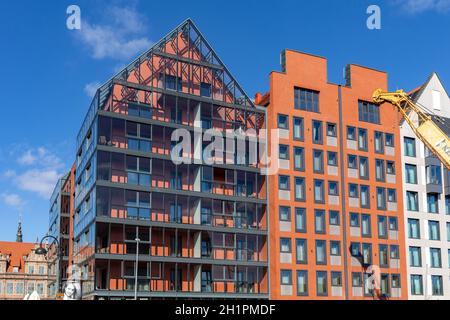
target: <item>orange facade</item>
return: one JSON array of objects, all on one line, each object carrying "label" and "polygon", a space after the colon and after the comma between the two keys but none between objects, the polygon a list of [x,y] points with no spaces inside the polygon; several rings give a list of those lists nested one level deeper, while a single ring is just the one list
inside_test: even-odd
[{"label": "orange facade", "polygon": [[[270,91],[264,96],[257,94],[255,103],[267,107],[267,129],[280,129],[280,141],[269,140],[269,151],[274,143],[280,145],[279,175],[269,176],[270,280],[270,299],[407,299],[406,253],[403,241],[404,237],[402,187],[400,149],[399,116],[391,106],[383,105],[378,108],[369,106],[373,91],[378,88],[387,89],[387,73],[353,65],[347,67],[347,83],[343,87],[327,81],[327,59],[286,49],[282,54],[283,72],[271,72],[270,77]],[[374,290],[368,288],[370,270],[375,270],[377,284]],[[360,115],[367,107],[369,111],[380,110],[376,119],[371,119],[371,113]],[[369,117],[361,122],[360,117]]]}]

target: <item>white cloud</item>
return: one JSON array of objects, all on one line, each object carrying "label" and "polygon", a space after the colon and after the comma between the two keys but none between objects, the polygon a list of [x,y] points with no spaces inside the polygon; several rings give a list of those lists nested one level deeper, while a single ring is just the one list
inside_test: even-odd
[{"label": "white cloud", "polygon": [[2,193],[1,195],[0,193],[0,197],[5,204],[11,207],[19,209],[22,208],[22,207],[24,203],[22,199],[19,195],[11,193]]},{"label": "white cloud", "polygon": [[84,88],[84,91],[88,97],[93,98],[96,93],[97,89],[102,85],[98,82],[93,82],[86,84]]},{"label": "white cloud", "polygon": [[21,174],[16,176],[15,182],[20,189],[37,193],[40,196],[47,199],[50,197],[57,182],[61,175],[58,171],[50,169],[33,169],[25,172]]},{"label": "white cloud", "polygon": [[59,157],[54,154],[44,147],[39,147],[37,148],[32,148],[25,150],[22,154],[17,160],[18,163],[22,165],[36,165],[42,167],[48,167],[61,168],[63,165]]},{"label": "white cloud", "polygon": [[26,165],[30,165],[34,163],[38,159],[33,155],[31,150],[27,150],[21,157],[19,157],[17,161],[20,163],[18,164]]},{"label": "white cloud", "polygon": [[428,11],[434,11],[440,13],[445,13],[450,11],[450,0],[394,0],[394,3],[399,6],[405,12],[409,14],[416,14]]},{"label": "white cloud", "polygon": [[15,176],[16,174],[17,173],[13,170],[8,170],[4,172],[4,177],[9,178],[11,178]]},{"label": "white cloud", "polygon": [[120,7],[113,6],[105,11],[105,23],[97,23],[95,24],[84,18],[81,30],[77,33],[81,41],[89,50],[93,58],[98,59],[109,58],[121,60],[127,60],[133,57],[138,53],[147,49],[152,45],[152,42],[142,34],[146,31],[145,19],[134,8]]}]

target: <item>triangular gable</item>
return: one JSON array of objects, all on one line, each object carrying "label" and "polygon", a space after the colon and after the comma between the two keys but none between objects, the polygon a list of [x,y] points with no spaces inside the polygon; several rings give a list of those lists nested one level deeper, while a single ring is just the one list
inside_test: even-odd
[{"label": "triangular gable", "polygon": [[[216,84],[213,90],[220,92],[220,96],[212,96],[218,100],[223,99],[224,102],[240,105],[247,107],[255,107],[252,101],[233,77],[211,46],[195,25],[192,20],[187,19],[150,48],[117,74],[100,88],[94,99],[98,99],[100,109],[110,94],[114,81],[124,81],[146,86],[150,87],[158,87],[158,75],[167,72],[175,74],[180,77],[187,73],[192,77],[200,82],[202,81],[201,77],[211,80]],[[186,62],[186,67],[178,69],[177,64],[173,61],[179,61],[183,67],[183,62]],[[202,66],[207,67],[208,71],[206,72],[200,70]],[[199,67],[191,66],[192,62]]]},{"label": "triangular gable", "polygon": [[[447,92],[440,79],[437,73],[432,73],[424,84],[418,90],[414,91],[411,96],[412,100],[420,106],[424,107],[426,112],[428,110],[440,116],[450,117],[450,99]],[[436,91],[440,93],[440,109],[433,109],[433,91]]]}]

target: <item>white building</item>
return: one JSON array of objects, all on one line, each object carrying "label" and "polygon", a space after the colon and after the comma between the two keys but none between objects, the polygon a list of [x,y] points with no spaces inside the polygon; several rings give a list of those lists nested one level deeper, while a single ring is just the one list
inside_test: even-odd
[{"label": "white building", "polygon": [[[414,133],[407,123],[403,122],[401,126],[403,185],[405,214],[408,284],[409,298],[421,300],[426,299],[450,299],[450,180],[448,172],[438,159],[434,157]],[[416,89],[412,94],[413,100],[419,105],[424,107],[436,116],[442,117],[443,123],[436,121],[443,131],[450,135],[450,99],[437,74],[433,73],[424,85]]]}]

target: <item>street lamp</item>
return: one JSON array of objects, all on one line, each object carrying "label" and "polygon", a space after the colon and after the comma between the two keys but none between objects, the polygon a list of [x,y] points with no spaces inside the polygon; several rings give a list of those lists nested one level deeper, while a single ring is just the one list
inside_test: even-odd
[{"label": "street lamp", "polygon": [[62,288],[61,286],[62,284],[60,280],[60,275],[61,277],[60,270],[59,271],[60,267],[61,260],[60,262],[61,256],[61,248],[58,240],[55,236],[47,235],[41,239],[39,246],[35,251],[35,254],[40,255],[47,255],[48,251],[43,245],[44,240],[49,238],[53,239],[56,243],[58,264],[58,268],[57,272],[58,272],[57,280],[58,288],[59,292],[62,292]]}]

